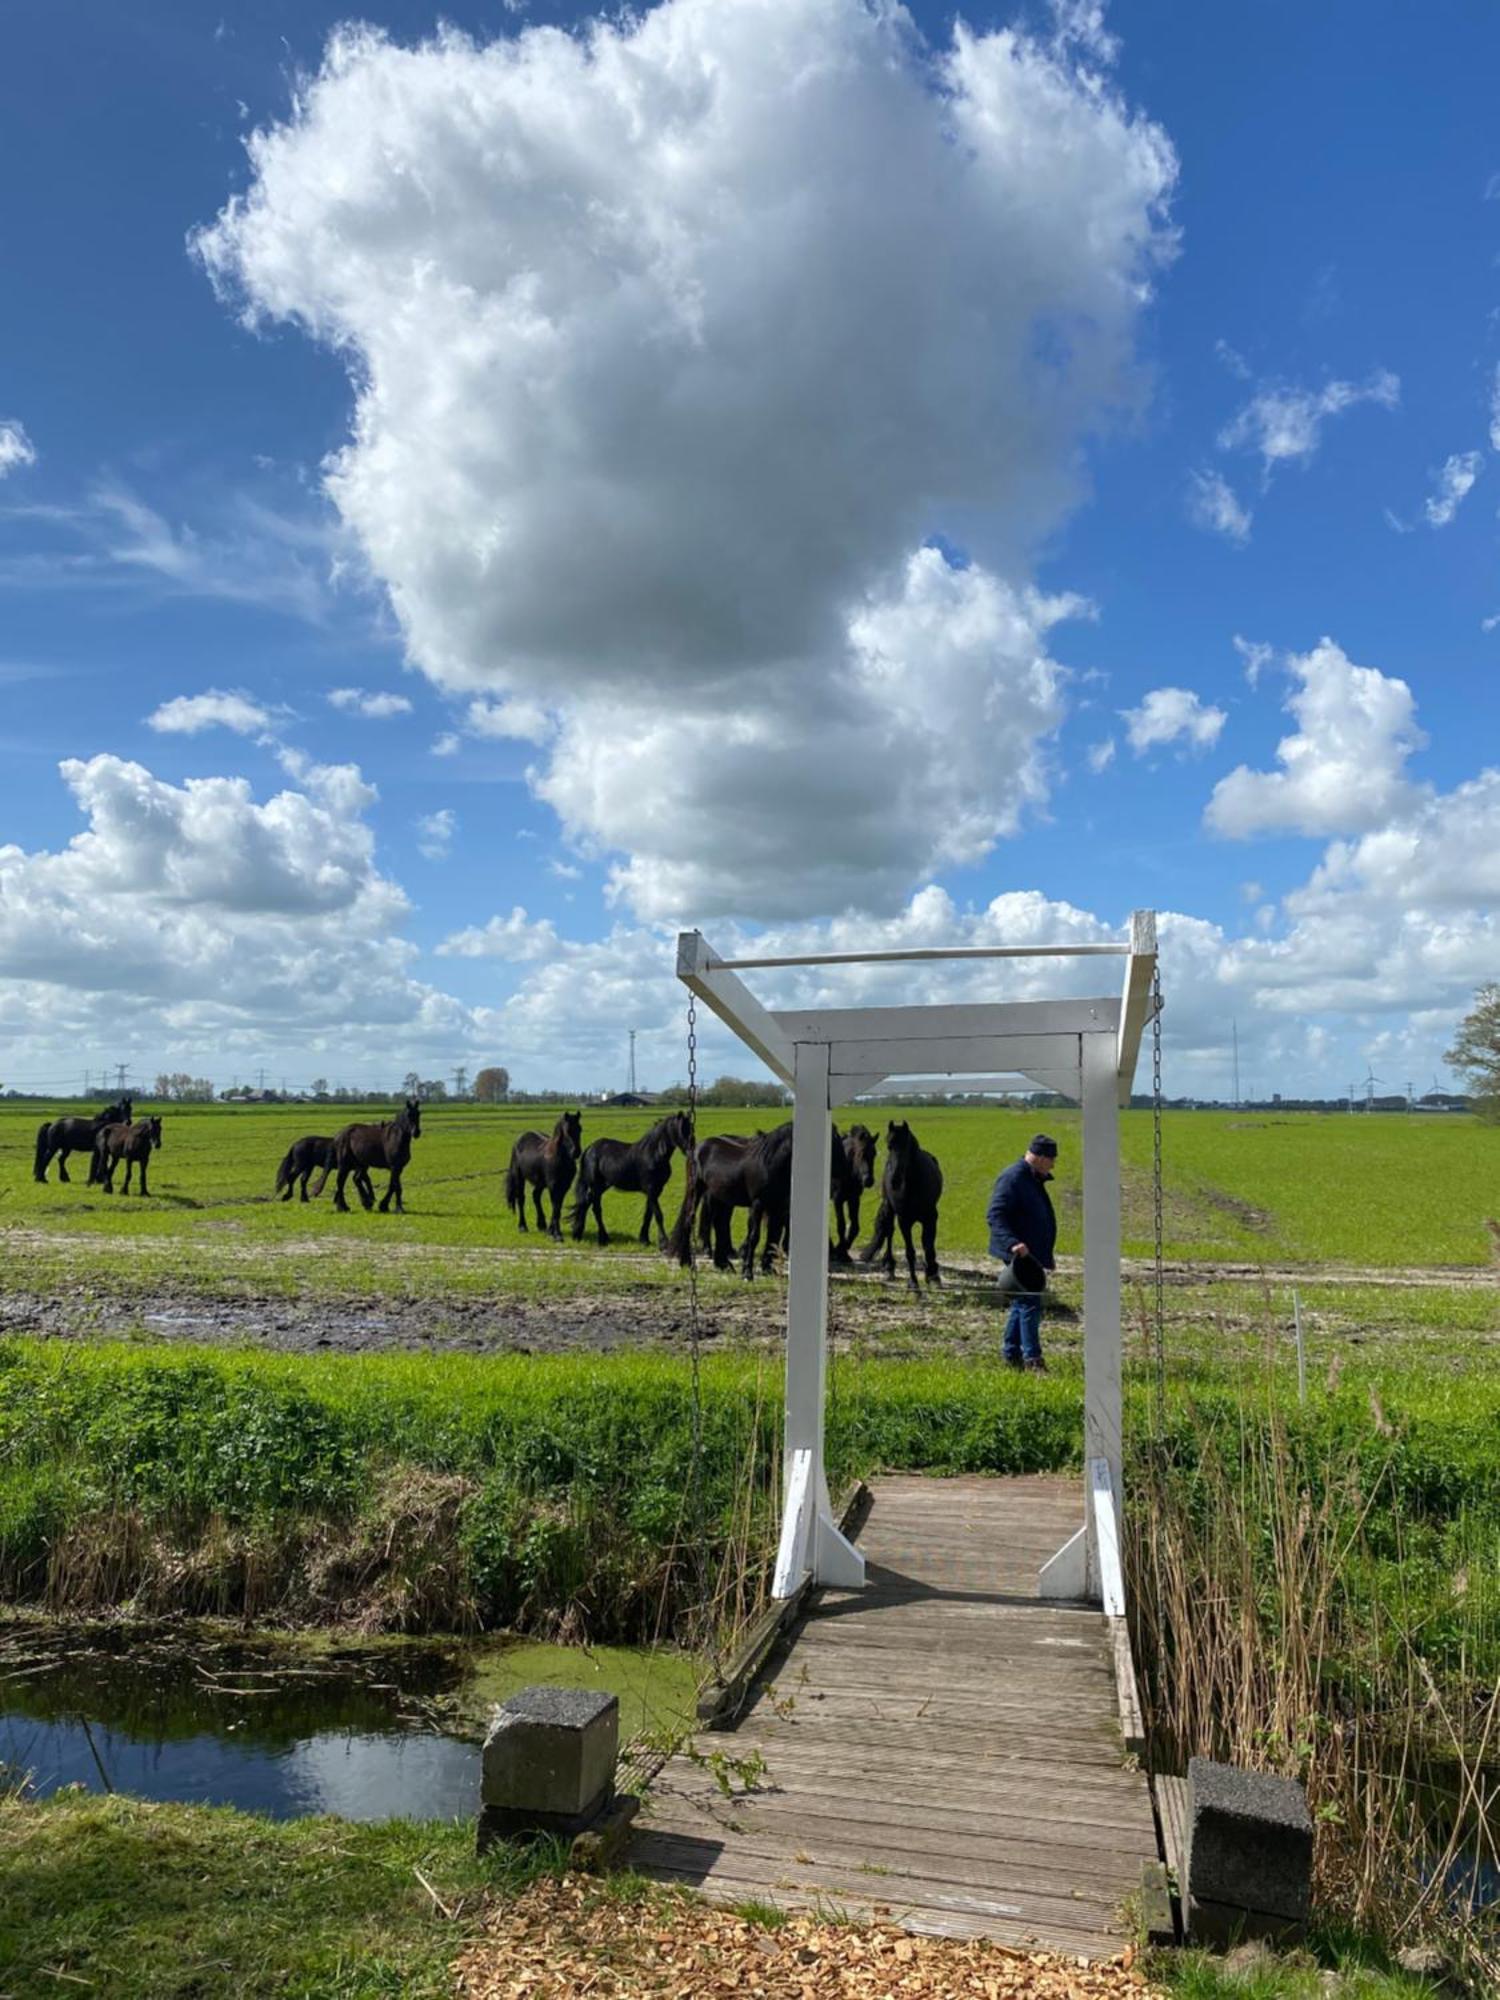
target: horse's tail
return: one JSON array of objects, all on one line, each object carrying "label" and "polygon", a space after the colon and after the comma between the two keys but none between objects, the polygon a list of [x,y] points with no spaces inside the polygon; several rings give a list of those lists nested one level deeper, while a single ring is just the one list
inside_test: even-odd
[{"label": "horse's tail", "polygon": [[688,1150],[685,1154],[685,1181],[683,1199],[665,1248],[665,1254],[682,1267],[689,1267],[693,1260],[693,1225],[696,1207],[697,1181],[694,1151]]},{"label": "horse's tail", "polygon": [[575,1239],[581,1238],[585,1229],[592,1194],[593,1178],[593,1164],[586,1150],[579,1163],[574,1197],[568,1212],[568,1225],[571,1233]]},{"label": "horse's tail", "polygon": [[321,1167],[316,1185],[311,1187],[309,1191],[313,1199],[321,1196],[330,1173],[338,1167],[340,1153],[344,1149],[340,1138],[336,1137],[328,1151]]},{"label": "horse's tail", "polygon": [[278,1168],[275,1183],[274,1192],[279,1193],[290,1184],[294,1176],[294,1157],[295,1147],[289,1148]]},{"label": "horse's tail", "polygon": [[44,1122],[38,1129],[36,1141],[34,1161],[34,1179],[40,1182],[45,1180],[46,1175],[45,1171],[50,1157],[50,1122]]},{"label": "horse's tail", "polygon": [[880,1255],[894,1231],[894,1213],[888,1200],[883,1195],[877,1210],[876,1219],[870,1238],[856,1254],[860,1263],[871,1263]]},{"label": "horse's tail", "polygon": [[508,1210],[513,1214],[524,1205],[525,1187],[524,1177],[513,1153],[506,1172],[505,1183],[505,1199]]}]

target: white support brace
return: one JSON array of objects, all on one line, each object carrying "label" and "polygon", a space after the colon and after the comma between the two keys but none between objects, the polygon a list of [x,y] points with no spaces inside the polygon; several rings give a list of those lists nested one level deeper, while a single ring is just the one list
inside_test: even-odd
[{"label": "white support brace", "polygon": [[1098,1551],[1100,1596],[1105,1614],[1110,1617],[1125,1617],[1125,1593],[1119,1542],[1119,1524],[1108,1462],[1102,1458],[1089,1461],[1089,1473],[1094,1540]]},{"label": "white support brace", "polygon": [[769,1013],[734,973],[725,969],[700,932],[678,934],[677,976],[764,1061],[784,1083],[791,1083],[793,1075],[792,1045]]},{"label": "white support brace", "polygon": [[1131,917],[1130,954],[1127,961],[1119,1020],[1117,1070],[1118,1102],[1123,1109],[1129,1107],[1142,1032],[1150,1016],[1152,978],[1157,962],[1156,916],[1153,910],[1136,910]]}]

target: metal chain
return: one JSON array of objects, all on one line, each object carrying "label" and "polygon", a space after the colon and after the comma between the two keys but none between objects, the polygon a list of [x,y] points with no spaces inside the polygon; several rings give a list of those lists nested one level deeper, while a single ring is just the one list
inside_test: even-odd
[{"label": "metal chain", "polygon": [[1152,1069],[1154,1276],[1154,1351],[1158,1430],[1163,1426],[1165,1417],[1165,1356],[1163,1179],[1162,1156],[1162,1044],[1161,1027],[1162,999],[1159,964],[1152,968]]}]

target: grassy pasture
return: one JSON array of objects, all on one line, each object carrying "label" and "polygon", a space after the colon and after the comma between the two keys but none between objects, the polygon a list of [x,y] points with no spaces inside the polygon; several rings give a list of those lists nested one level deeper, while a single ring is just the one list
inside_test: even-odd
[{"label": "grassy pasture", "polygon": [[[207,1291],[558,1295],[622,1281],[635,1288],[679,1283],[669,1266],[635,1257],[640,1198],[606,1197],[609,1251],[521,1236],[503,1204],[503,1172],[514,1137],[529,1127],[551,1128],[549,1111],[453,1104],[429,1110],[406,1177],[406,1216],[334,1212],[329,1194],[309,1205],[272,1198],[276,1165],[293,1138],[347,1121],[349,1107],[168,1106],[149,1199],[109,1197],[84,1185],[86,1162],[75,1154],[71,1187],[32,1180],[34,1134],[48,1106],[0,1104],[0,1242],[9,1237],[11,1286],[42,1287],[65,1278],[107,1277],[113,1290],[191,1283]],[[1172,1259],[1282,1266],[1483,1267],[1492,1256],[1485,1218],[1500,1214],[1500,1129],[1461,1117],[1176,1113],[1165,1117],[1166,1251]],[[985,1204],[995,1172],[1019,1154],[1038,1118],[998,1108],[943,1108],[910,1112],[918,1136],[942,1161],[946,1180],[939,1248],[951,1256],[983,1257]],[[1150,1253],[1150,1114],[1135,1110],[1122,1115],[1126,1255]],[[1062,1146],[1056,1191],[1064,1256],[1082,1247],[1078,1115],[1064,1111],[1042,1114]],[[647,1111],[586,1111],[583,1136],[635,1137],[651,1122]],[[776,1121],[771,1113],[703,1112],[700,1131],[754,1130]],[[681,1189],[680,1165],[664,1202],[670,1220]],[[889,1113],[879,1109],[861,1115],[881,1133]]]}]

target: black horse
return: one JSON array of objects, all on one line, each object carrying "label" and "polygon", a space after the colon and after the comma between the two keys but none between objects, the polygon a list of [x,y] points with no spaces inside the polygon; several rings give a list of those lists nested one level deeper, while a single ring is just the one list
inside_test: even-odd
[{"label": "black horse", "polygon": [[902,1231],[911,1289],[917,1289],[913,1229],[921,1230],[925,1274],[928,1286],[942,1285],[935,1250],[939,1203],[944,1182],[937,1158],[921,1148],[906,1121],[888,1124],[886,1161],[882,1182],[882,1197],[872,1238],[860,1253],[861,1261],[872,1262],[882,1255],[886,1278],[895,1276],[894,1236],[897,1225]]},{"label": "black horse", "polygon": [[[729,1269],[732,1261],[731,1216],[737,1206],[750,1210],[750,1226],[740,1255],[743,1275],[751,1279],[762,1227],[766,1231],[760,1266],[764,1274],[771,1272],[775,1250],[785,1243],[788,1233],[791,1191],[792,1123],[752,1136],[722,1135],[703,1140],[697,1149],[689,1185],[668,1246],[681,1264],[690,1261],[694,1220],[701,1248],[712,1251],[715,1268]],[[860,1190],[872,1186],[877,1140],[861,1125],[846,1134],[832,1131],[830,1190],[838,1219],[839,1239],[830,1252],[838,1260],[848,1262],[847,1245],[857,1233]]]},{"label": "black horse", "polygon": [[[362,1205],[368,1211],[374,1203],[373,1188],[368,1177],[371,1168],[388,1170],[389,1183],[379,1205],[380,1212],[388,1212],[393,1199],[398,1212],[405,1213],[402,1197],[402,1173],[410,1158],[412,1141],[420,1136],[420,1101],[409,1097],[394,1118],[381,1124],[350,1124],[334,1137],[334,1165],[338,1176],[333,1206],[340,1212],[349,1212],[344,1195],[345,1182],[353,1174]],[[326,1169],[314,1191],[320,1194],[327,1175]]]},{"label": "black horse", "polygon": [[[562,1113],[549,1139],[536,1131],[524,1132],[514,1143],[506,1176],[505,1196],[508,1209],[517,1216],[521,1232],[527,1233],[526,1192],[529,1185],[532,1190],[537,1228],[560,1240],[562,1204],[577,1174],[581,1143],[581,1114],[577,1110]],[[550,1226],[544,1220],[543,1191],[551,1195],[552,1214]]]},{"label": "black horse", "polygon": [[308,1183],[313,1172],[321,1169],[318,1193],[335,1165],[335,1142],[332,1137],[306,1136],[294,1142],[284,1157],[277,1171],[275,1190],[286,1203],[292,1199],[294,1187],[300,1180],[300,1200],[305,1203],[309,1200]]},{"label": "black horse", "polygon": [[686,1114],[674,1113],[656,1123],[634,1144],[606,1137],[595,1141],[584,1151],[579,1169],[577,1191],[570,1215],[571,1236],[576,1242],[583,1237],[589,1214],[593,1213],[601,1247],[609,1241],[602,1215],[602,1195],[609,1190],[645,1194],[645,1209],[638,1241],[649,1245],[653,1217],[662,1247],[666,1247],[666,1230],[659,1198],[670,1176],[672,1156],[676,1150],[688,1154],[693,1132]]},{"label": "black horse", "polygon": [[115,1168],[123,1158],[125,1164],[125,1176],[122,1192],[129,1195],[133,1168],[139,1167],[137,1194],[148,1196],[147,1165],[150,1153],[162,1145],[162,1119],[158,1115],[131,1123],[120,1122],[104,1126],[97,1133],[94,1143],[94,1165],[90,1180],[102,1185],[104,1193],[112,1194]]},{"label": "black horse", "polygon": [[118,1123],[129,1124],[134,1116],[131,1097],[126,1096],[92,1117],[64,1116],[41,1125],[37,1134],[34,1161],[34,1180],[45,1183],[49,1163],[55,1157],[58,1161],[58,1179],[67,1184],[71,1179],[66,1170],[66,1158],[71,1151],[87,1151],[91,1156],[90,1180],[93,1181],[92,1158],[98,1133],[106,1126]]},{"label": "black horse", "polygon": [[850,1251],[859,1233],[862,1192],[873,1187],[878,1140],[865,1126],[856,1123],[842,1137],[834,1130],[831,1195],[834,1207],[836,1238],[830,1249],[831,1258],[842,1265],[851,1262]]}]

